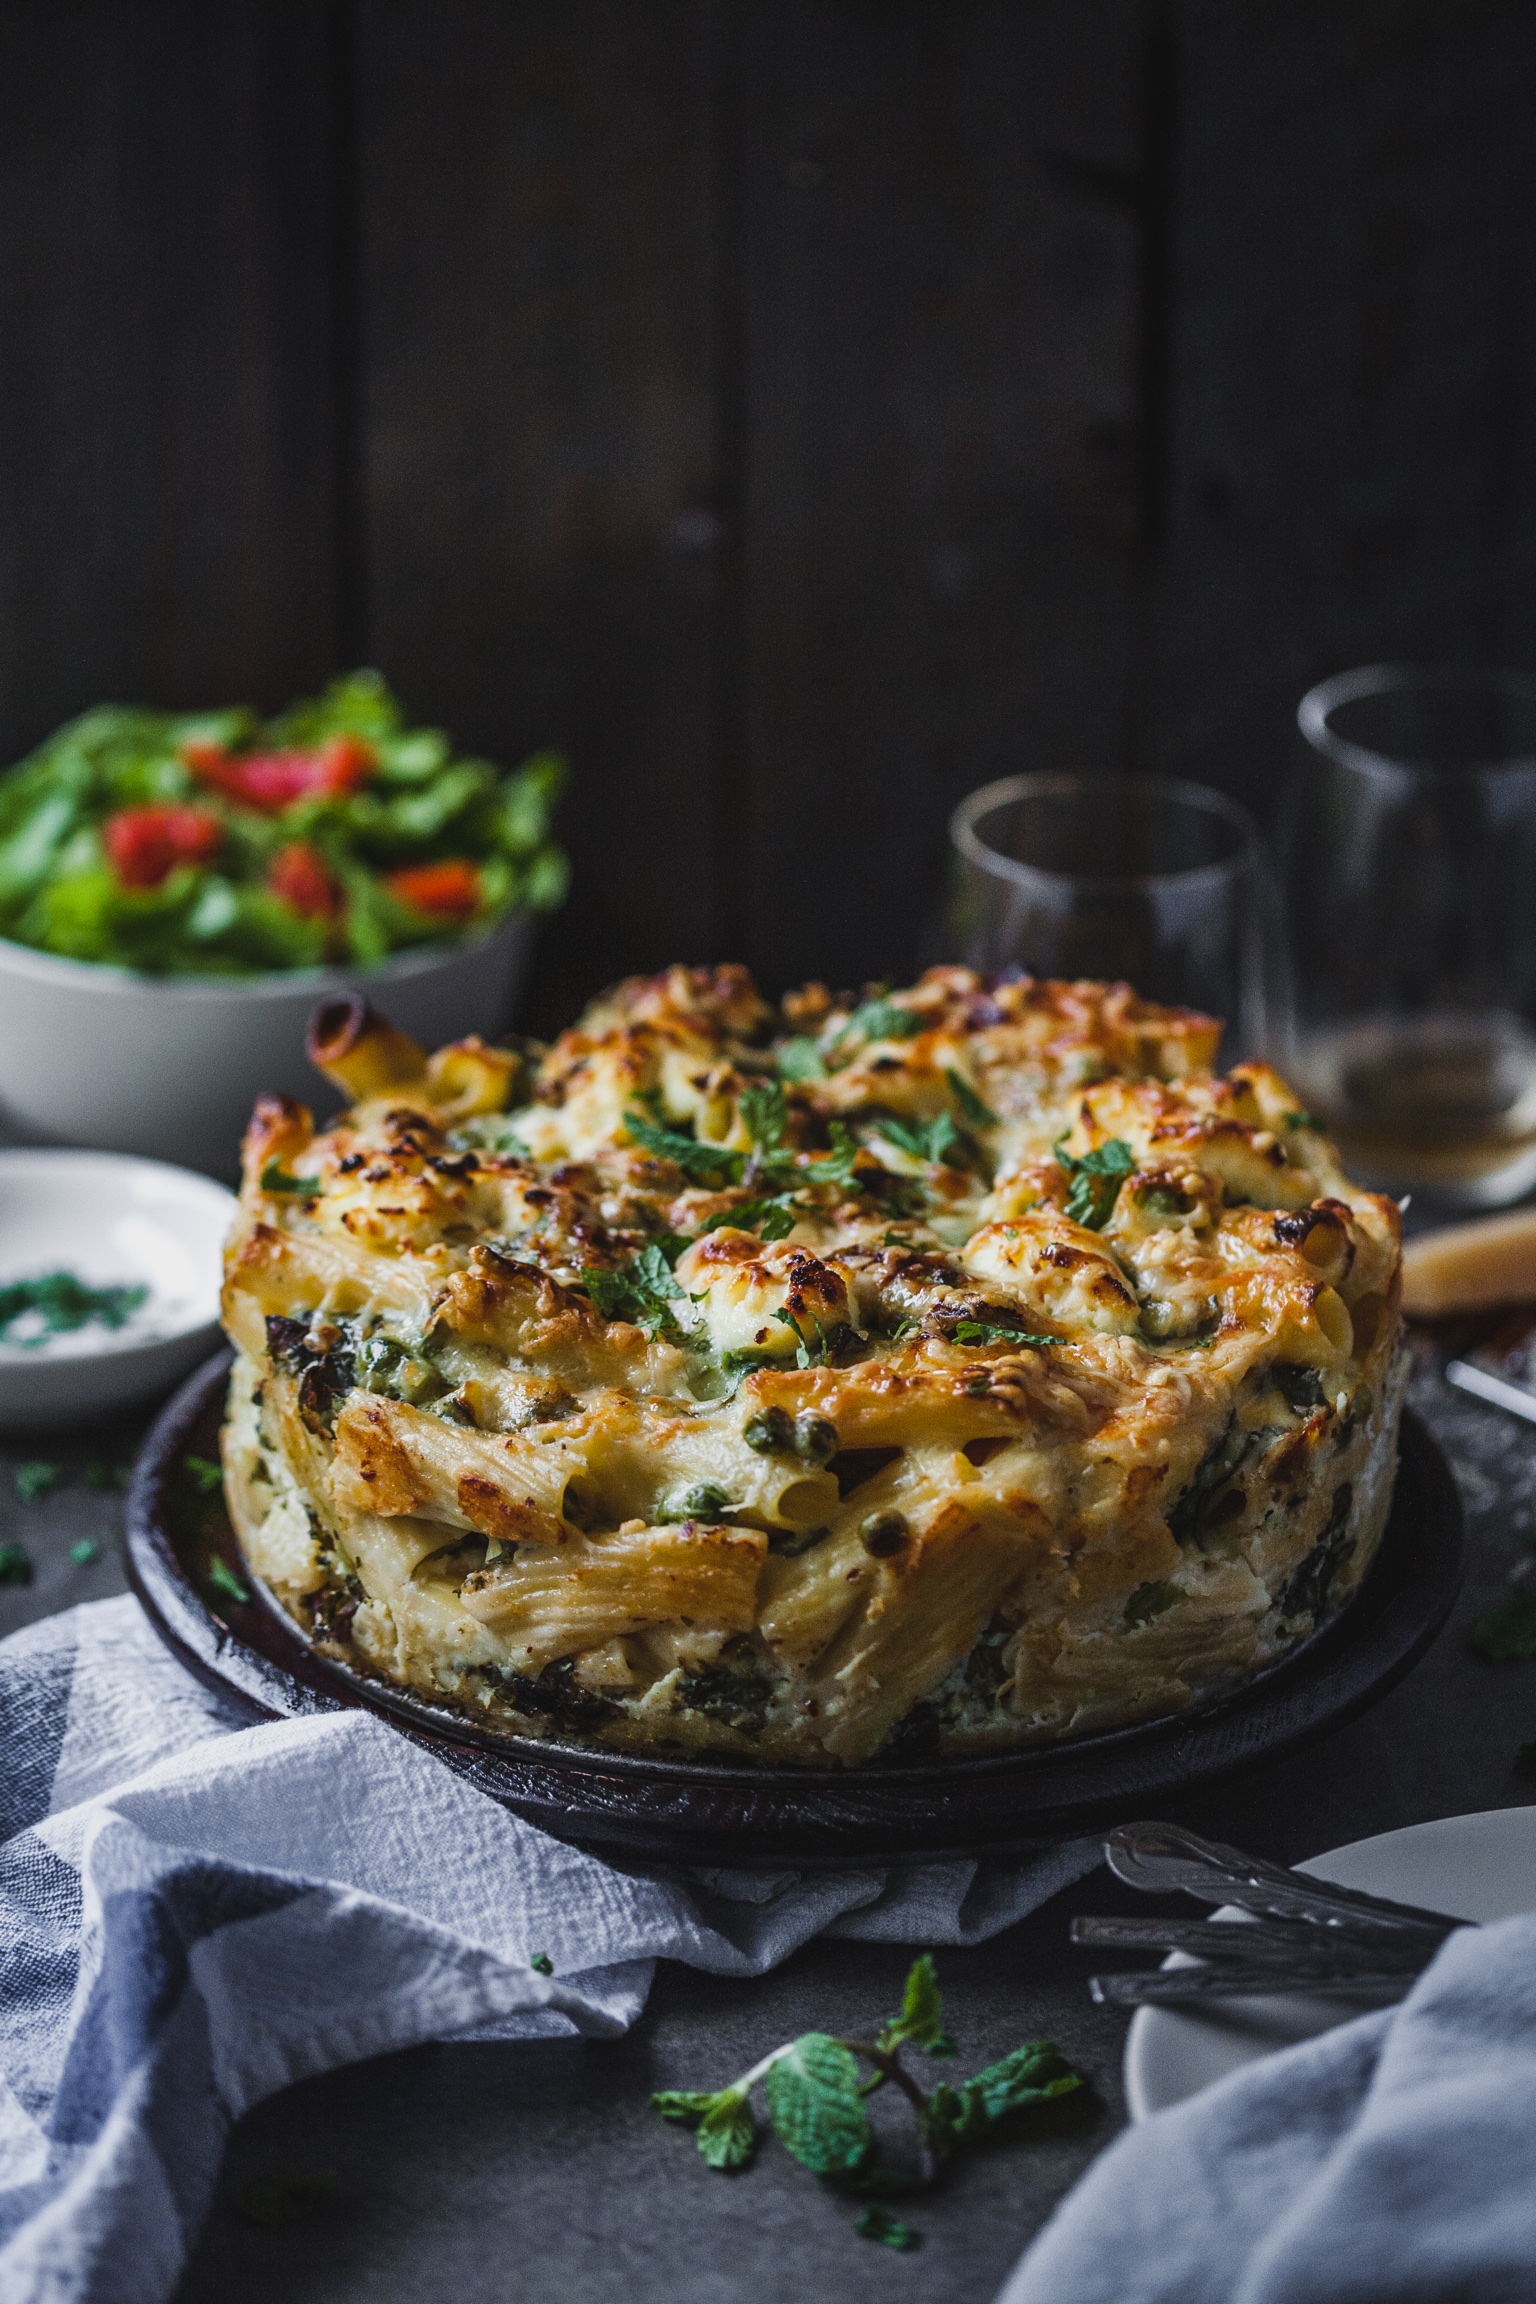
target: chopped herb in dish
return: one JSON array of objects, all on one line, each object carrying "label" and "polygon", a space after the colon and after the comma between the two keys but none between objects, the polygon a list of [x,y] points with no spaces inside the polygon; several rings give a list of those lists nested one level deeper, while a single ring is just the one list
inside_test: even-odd
[{"label": "chopped herb in dish", "polygon": [[14,1281],[0,1287],[0,1342],[28,1347],[40,1345],[51,1335],[75,1331],[92,1323],[119,1330],[147,1298],[147,1287],[122,1285],[92,1288],[71,1273],[59,1271],[34,1278]]},{"label": "chopped herb in dish", "polygon": [[247,1604],[251,1598],[250,1590],[238,1576],[220,1556],[213,1555],[207,1573],[207,1582],[214,1591],[237,1604]]},{"label": "chopped herb in dish", "polygon": [[14,1543],[0,1544],[0,1586],[24,1586],[30,1584],[32,1577],[32,1566],[27,1556],[20,1546]]},{"label": "chopped herb in dish", "polygon": [[15,1475],[16,1494],[23,1501],[32,1503],[60,1483],[61,1475],[58,1465],[45,1461],[34,1461],[19,1465]]},{"label": "chopped herb in dish", "polygon": [[236,975],[338,963],[375,964],[397,949],[440,943],[489,927],[515,905],[552,910],[564,899],[568,866],[550,831],[550,812],[565,777],[560,756],[542,751],[510,775],[485,760],[457,757],[442,731],[411,728],[377,672],[357,671],[264,724],[245,707],[190,715],[103,705],[67,724],[0,780],[0,936],[64,957],[177,976]]}]

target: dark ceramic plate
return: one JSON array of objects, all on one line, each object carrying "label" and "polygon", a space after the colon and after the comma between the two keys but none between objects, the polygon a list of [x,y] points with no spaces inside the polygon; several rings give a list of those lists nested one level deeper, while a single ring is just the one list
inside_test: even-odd
[{"label": "dark ceramic plate", "polygon": [[249,1582],[220,1494],[205,1494],[186,1458],[216,1459],[229,1355],[219,1354],[173,1397],[144,1444],[128,1503],[127,1547],[130,1578],[158,1633],[202,1680],[244,1703],[254,1718],[290,1717],[361,1704],[382,1712],[491,1797],[556,1836],[609,1852],[708,1864],[830,1866],[916,1860],[944,1853],[1006,1853],[1157,1808],[1163,1798],[1290,1752],[1356,1715],[1398,1682],[1436,1636],[1455,1598],[1462,1571],[1462,1518],[1456,1487],[1437,1447],[1414,1416],[1405,1414],[1396,1500],[1379,1556],[1347,1610],[1304,1648],[1239,1690],[1201,1711],[1076,1741],[948,1764],[809,1772],[616,1753],[494,1735],[455,1714],[311,1653],[287,1619],[258,1595],[237,1603],[209,1579],[215,1560]]}]

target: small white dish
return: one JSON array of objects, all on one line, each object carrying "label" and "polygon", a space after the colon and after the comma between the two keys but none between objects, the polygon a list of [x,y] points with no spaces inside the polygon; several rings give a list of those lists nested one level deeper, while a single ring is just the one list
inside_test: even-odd
[{"label": "small white dish", "polygon": [[[1298,1870],[1346,1887],[1481,1923],[1536,1909],[1536,1805],[1480,1812],[1428,1822],[1343,1846],[1299,1865]],[[1217,2080],[1265,2055],[1353,2019],[1365,2004],[1336,1999],[1277,1996],[1228,2001],[1203,2011],[1143,2007],[1134,2016],[1124,2050],[1124,2083],[1129,2116],[1136,2122],[1186,2099]]]},{"label": "small white dish", "polygon": [[90,1151],[0,1150],[0,1286],[65,1270],[89,1287],[144,1286],[146,1298],[116,1330],[97,1321],[29,1343],[0,1340],[0,1430],[62,1429],[143,1402],[166,1390],[217,1346],[222,1246],[236,1210],[234,1196],[209,1178],[159,1162]]}]

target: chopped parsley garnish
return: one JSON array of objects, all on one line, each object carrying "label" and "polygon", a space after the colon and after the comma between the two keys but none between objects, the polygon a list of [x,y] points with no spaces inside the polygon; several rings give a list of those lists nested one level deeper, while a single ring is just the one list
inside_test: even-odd
[{"label": "chopped parsley garnish", "polygon": [[674,1338],[680,1333],[671,1305],[687,1296],[673,1275],[665,1247],[660,1240],[648,1242],[627,1266],[615,1271],[584,1266],[581,1277],[591,1299],[605,1320],[630,1322],[653,1336],[664,1334]]},{"label": "chopped parsley garnish", "polygon": [[1474,1619],[1468,1636],[1474,1652],[1485,1660],[1499,1662],[1536,1657],[1536,1587],[1524,1587],[1506,1599],[1482,1610]]},{"label": "chopped parsley garnish", "polygon": [[15,1475],[15,1486],[18,1497],[25,1502],[35,1501],[59,1484],[62,1477],[60,1469],[56,1464],[45,1461],[34,1461],[19,1465]]},{"label": "chopped parsley garnish", "polygon": [[1313,1115],[1304,1111],[1294,1111],[1285,1114],[1285,1125],[1288,1131],[1294,1131],[1300,1129],[1317,1129],[1320,1125]]},{"label": "chopped parsley garnish", "polygon": [[222,1467],[218,1462],[193,1455],[183,1457],[183,1467],[188,1476],[203,1494],[211,1494],[221,1486],[223,1477]]},{"label": "chopped parsley garnish", "polygon": [[237,1604],[247,1604],[251,1598],[250,1590],[219,1554],[211,1558],[207,1573],[207,1582],[213,1590]]},{"label": "chopped parsley garnish", "polygon": [[285,1171],[278,1160],[273,1159],[263,1168],[260,1178],[260,1189],[267,1194],[288,1195],[309,1199],[319,1196],[324,1186],[318,1179],[297,1177]]},{"label": "chopped parsley garnish", "polygon": [[548,1953],[540,1951],[532,1955],[529,1961],[530,1968],[535,1972],[546,1977],[551,1977],[554,1973],[553,1963]]},{"label": "chopped parsley garnish", "polygon": [[[901,2011],[869,2042],[811,2031],[773,2050],[728,2087],[713,2091],[661,2091],[651,2097],[652,2108],[665,2118],[694,2127],[697,2148],[708,2165],[720,2170],[741,2170],[752,2160],[759,2140],[751,2095],[761,2085],[772,2130],[795,2159],[829,2186],[855,2195],[890,2194],[932,2184],[947,2157],[986,2138],[1008,2115],[1078,2090],[1084,2079],[1048,2040],[1026,2043],[956,2088],[941,2084],[926,2092],[901,2057],[905,2046],[935,2058],[954,2055],[956,2045],[943,2029],[941,2001],[932,1959],[924,1953],[908,1975]],[[896,2086],[915,2117],[918,2153],[914,2174],[885,2162],[869,2121],[865,2099],[886,2084]],[[904,2249],[918,2236],[876,2204],[865,2210],[857,2228],[862,2235]]]},{"label": "chopped parsley garnish", "polygon": [[13,1542],[0,1544],[0,1586],[25,1586],[31,1582],[33,1573],[30,1561],[21,1547]]},{"label": "chopped parsley garnish", "polygon": [[86,1538],[78,1541],[70,1547],[69,1556],[72,1563],[78,1567],[90,1566],[99,1557],[101,1546],[93,1540]]},{"label": "chopped parsley garnish", "polygon": [[1055,1160],[1072,1181],[1064,1212],[1069,1219],[1096,1230],[1102,1229],[1111,1214],[1124,1179],[1135,1172],[1136,1160],[1130,1146],[1123,1139],[1113,1138],[1078,1158],[1065,1150],[1065,1136],[1052,1147]]},{"label": "chopped parsley garnish", "polygon": [[795,1084],[805,1084],[825,1080],[828,1075],[826,1065],[815,1040],[802,1036],[787,1040],[777,1051],[776,1062],[781,1078]]},{"label": "chopped parsley garnish", "polygon": [[894,1118],[882,1118],[877,1124],[878,1133],[899,1150],[934,1166],[951,1165],[948,1155],[959,1138],[952,1116],[947,1111],[926,1125]]},{"label": "chopped parsley garnish", "polygon": [[965,1120],[974,1128],[984,1128],[997,1125],[998,1117],[987,1105],[964,1075],[954,1066],[946,1068],[945,1076]]},{"label": "chopped parsley garnish", "polygon": [[50,1335],[73,1332],[93,1322],[119,1330],[148,1297],[145,1285],[112,1285],[95,1290],[70,1272],[58,1271],[35,1278],[13,1281],[0,1288],[0,1342],[36,1348]]}]

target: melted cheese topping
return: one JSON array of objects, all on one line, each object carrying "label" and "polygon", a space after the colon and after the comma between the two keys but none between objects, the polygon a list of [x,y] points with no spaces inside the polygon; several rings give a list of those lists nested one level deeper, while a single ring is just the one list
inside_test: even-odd
[{"label": "melted cheese topping", "polygon": [[227,1446],[230,1500],[252,1564],[314,1635],[360,1662],[513,1727],[829,1763],[909,1748],[959,1751],[1097,1726],[1188,1702],[1304,1638],[1359,1580],[1385,1520],[1398,1398],[1399,1220],[1393,1201],[1356,1191],[1281,1079],[1260,1064],[1212,1073],[1218,1026],[1140,1002],[1125,986],[995,981],[938,968],[906,991],[837,1000],[815,985],[771,1010],[742,969],[674,970],[617,986],[548,1050],[522,1054],[463,1043],[428,1060],[391,1034],[388,1081],[319,1136],[301,1106],[263,1099],[248,1135],[241,1218],[229,1248],[225,1319],[242,1355]]}]

